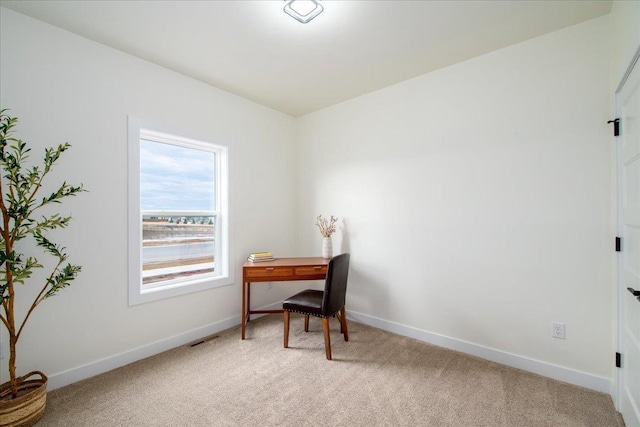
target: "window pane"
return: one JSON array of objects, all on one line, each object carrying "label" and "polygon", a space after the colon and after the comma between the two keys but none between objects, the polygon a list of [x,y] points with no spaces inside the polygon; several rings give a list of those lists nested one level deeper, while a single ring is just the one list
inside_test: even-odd
[{"label": "window pane", "polygon": [[180,279],[214,272],[215,234],[215,216],[213,212],[215,207],[215,154],[201,149],[142,139],[140,143],[140,208],[142,216],[142,283],[145,288],[166,284],[169,280]]},{"label": "window pane", "polygon": [[211,152],[140,139],[140,196],[141,210],[162,211],[216,211],[215,200],[215,154]]},{"label": "window pane", "polygon": [[183,278],[206,273],[214,272],[214,252],[215,216],[186,216],[156,215],[143,212],[142,228],[143,232],[142,251],[142,269],[143,285],[148,285],[169,280]]}]

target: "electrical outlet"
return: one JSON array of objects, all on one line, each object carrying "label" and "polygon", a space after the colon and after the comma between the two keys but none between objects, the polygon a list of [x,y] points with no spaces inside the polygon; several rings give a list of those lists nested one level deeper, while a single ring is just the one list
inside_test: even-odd
[{"label": "electrical outlet", "polygon": [[273,286],[273,283],[271,282],[269,282],[267,288],[269,290],[271,290]]},{"label": "electrical outlet", "polygon": [[552,332],[551,336],[554,338],[561,339],[565,339],[565,325],[564,323],[556,322],[552,322]]}]

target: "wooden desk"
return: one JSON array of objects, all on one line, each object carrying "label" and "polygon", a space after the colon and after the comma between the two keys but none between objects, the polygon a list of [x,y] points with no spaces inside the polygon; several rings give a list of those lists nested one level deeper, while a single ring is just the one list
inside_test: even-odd
[{"label": "wooden desk", "polygon": [[282,313],[284,310],[251,310],[250,296],[251,292],[251,283],[256,282],[294,281],[309,280],[324,280],[326,276],[327,267],[330,260],[318,257],[311,257],[307,258],[278,258],[273,261],[252,263],[248,261],[244,263],[243,268],[242,304],[241,321],[241,331],[242,339],[245,339],[246,324],[250,319],[250,314],[273,313]]}]

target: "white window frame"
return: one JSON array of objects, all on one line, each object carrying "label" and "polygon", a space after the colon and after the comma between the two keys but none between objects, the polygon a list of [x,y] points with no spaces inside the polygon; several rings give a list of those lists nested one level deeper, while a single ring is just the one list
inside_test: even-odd
[{"label": "white window frame", "polygon": [[[206,142],[212,138],[194,138],[181,131],[177,131],[166,126],[129,116],[128,121],[128,285],[130,306],[228,285],[234,283],[233,265],[232,261],[229,180],[229,146],[225,144]],[[140,205],[140,138],[189,148],[202,149],[215,153],[216,211],[212,213],[215,218],[215,251],[214,256],[215,272],[195,276],[168,280],[143,287],[142,282],[142,213]],[[193,212],[182,212],[187,215],[193,215]]]}]

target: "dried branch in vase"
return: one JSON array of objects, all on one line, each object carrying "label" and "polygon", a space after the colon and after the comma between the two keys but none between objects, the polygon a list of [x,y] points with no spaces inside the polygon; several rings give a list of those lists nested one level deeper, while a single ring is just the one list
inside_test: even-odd
[{"label": "dried branch in vase", "polygon": [[329,220],[325,219],[320,214],[317,218],[316,225],[319,229],[323,237],[330,237],[336,230],[336,223],[338,219],[332,215]]}]

